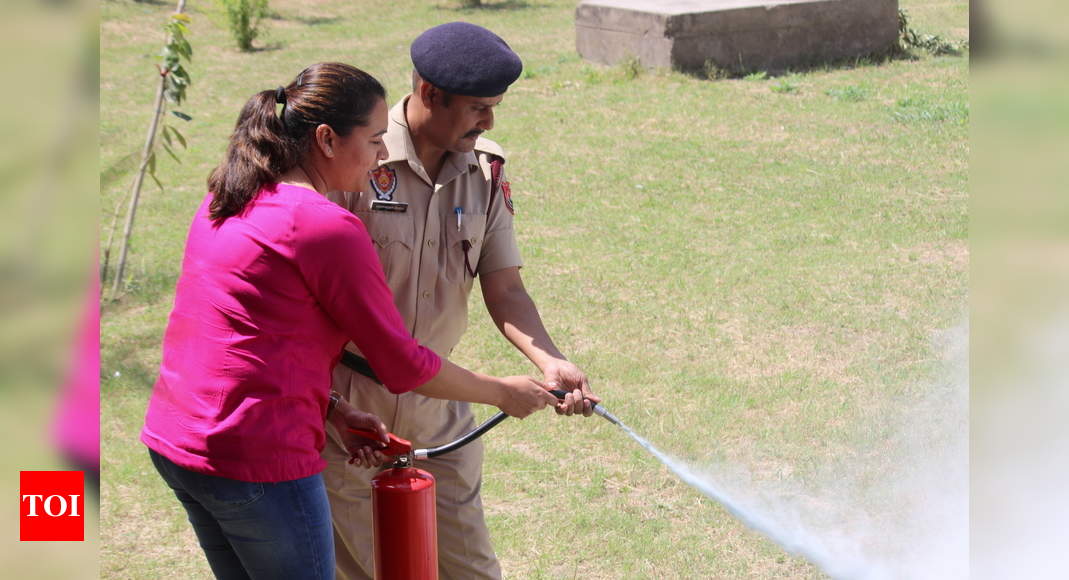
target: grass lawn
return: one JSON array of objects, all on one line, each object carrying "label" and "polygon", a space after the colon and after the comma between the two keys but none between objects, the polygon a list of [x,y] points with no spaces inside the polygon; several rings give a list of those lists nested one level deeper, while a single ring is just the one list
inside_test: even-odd
[{"label": "grass lawn", "polygon": [[[574,1],[490,2],[484,9],[461,9],[452,1],[274,0],[261,51],[240,54],[203,2],[192,3],[193,84],[184,110],[195,118],[190,124],[174,119],[190,143],[179,164],[163,157],[158,172],[165,191],[146,185],[128,266],[129,288],[120,301],[105,305],[102,320],[102,440],[101,575],[108,578],[202,578],[211,576],[181,509],[154,471],[137,436],[155,374],[187,227],[241,106],[252,93],[288,83],[301,68],[315,61],[338,60],[361,66],[385,82],[392,102],[405,94],[409,78],[408,44],[423,28],[461,18],[487,26],[504,37],[525,60],[525,75],[507,94],[491,136],[507,149],[526,283],[560,349],[587,371],[608,409],[668,452],[699,464],[717,461],[746,467],[756,481],[802,481],[881,445],[897,403],[922,391],[938,365],[931,335],[964,319],[967,283],[968,58],[927,56],[767,78],[710,81],[662,70],[631,75],[626,68],[587,64],[574,53]],[[819,570],[747,529],[724,510],[682,483],[604,420],[565,420],[549,412],[502,424],[487,436],[484,499],[496,548],[508,578],[820,578]],[[104,238],[132,177],[123,159],[141,147],[154,95],[155,64],[170,3],[120,0],[101,4],[101,225]],[[475,295],[470,330],[452,358],[482,372],[516,374],[534,369],[500,336]],[[967,38],[968,2],[901,0],[918,31]]]}]

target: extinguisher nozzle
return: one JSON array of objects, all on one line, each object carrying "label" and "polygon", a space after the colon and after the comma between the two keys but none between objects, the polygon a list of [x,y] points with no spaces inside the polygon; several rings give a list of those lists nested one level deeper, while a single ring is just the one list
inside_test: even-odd
[{"label": "extinguisher nozzle", "polygon": [[616,425],[621,425],[621,421],[599,404],[593,407],[593,412],[597,415],[602,417],[608,421]]}]

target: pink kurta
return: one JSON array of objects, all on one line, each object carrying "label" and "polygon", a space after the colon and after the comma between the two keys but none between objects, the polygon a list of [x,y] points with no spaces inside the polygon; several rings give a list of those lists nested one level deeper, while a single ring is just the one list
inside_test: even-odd
[{"label": "pink kurta", "polygon": [[208,218],[209,194],[198,211],[190,230],[172,312],[164,337],[162,366],[149,405],[141,439],[150,448],[189,470],[246,481],[277,482],[309,476],[323,470],[324,421],[332,372],[344,343],[352,339],[391,392],[408,392],[429,380],[440,370],[441,358],[411,337],[397,311],[367,231],[355,216],[310,189],[281,184],[263,188],[241,214],[216,225]]}]

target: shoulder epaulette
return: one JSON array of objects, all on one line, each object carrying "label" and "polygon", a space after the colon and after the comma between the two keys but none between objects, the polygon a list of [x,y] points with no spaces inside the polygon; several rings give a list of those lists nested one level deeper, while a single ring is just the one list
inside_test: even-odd
[{"label": "shoulder epaulette", "polygon": [[484,137],[480,137],[476,140],[475,149],[476,151],[486,153],[491,156],[499,158],[503,161],[505,160],[506,156],[504,149],[498,144],[496,142]]}]

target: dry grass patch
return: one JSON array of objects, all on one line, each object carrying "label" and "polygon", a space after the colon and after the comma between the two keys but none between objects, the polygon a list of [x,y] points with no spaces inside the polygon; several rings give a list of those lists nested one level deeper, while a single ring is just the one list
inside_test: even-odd
[{"label": "dry grass patch", "polygon": [[849,371],[851,367],[864,352],[865,341],[856,336],[848,342],[853,348],[845,348],[840,344],[828,340],[842,333],[840,329],[822,325],[792,325],[753,333],[753,321],[739,318],[734,318],[717,326],[718,330],[732,339],[732,354],[725,372],[732,378],[748,381],[772,377],[788,373],[806,373],[841,385],[856,384],[858,378]]}]

